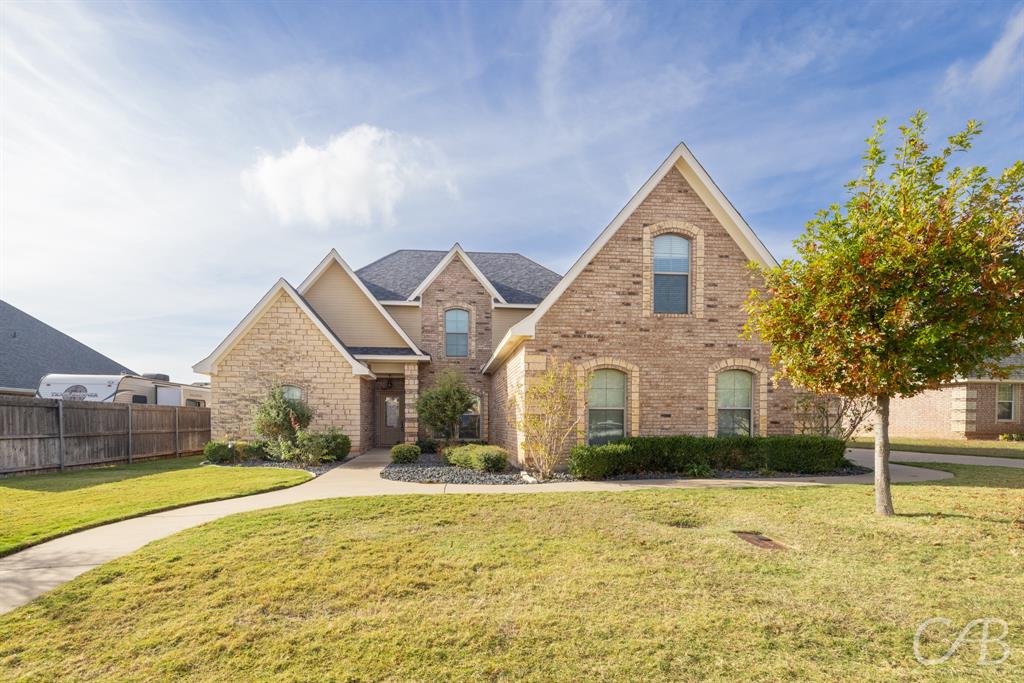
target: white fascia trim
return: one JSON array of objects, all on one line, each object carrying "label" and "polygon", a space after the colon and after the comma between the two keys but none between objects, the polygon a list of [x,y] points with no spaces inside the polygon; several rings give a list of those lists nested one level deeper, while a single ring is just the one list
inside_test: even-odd
[{"label": "white fascia trim", "polygon": [[420,297],[430,284],[440,275],[457,255],[493,298],[502,304],[507,304],[505,300],[462,248],[459,244],[455,243],[451,249],[432,271],[426,277],[408,298],[409,302]]},{"label": "white fascia trim", "polygon": [[356,354],[355,357],[362,361],[385,362],[383,361],[408,362],[414,361],[417,362],[430,362],[430,356],[424,356],[404,355],[400,356],[392,355],[372,355]]},{"label": "white fascia trim", "polygon": [[[507,358],[509,352],[513,350],[518,344],[528,338],[532,338],[532,335],[524,335],[514,334],[514,325],[503,337],[492,354],[485,365],[481,368],[480,373],[484,375],[488,373]],[[514,339],[514,344],[509,343]]]},{"label": "white fascia trim", "polygon": [[280,278],[256,305],[217,347],[210,355],[193,366],[193,372],[210,375],[214,373],[217,361],[260,319],[265,311],[274,301],[278,293],[284,291],[324,335],[352,367],[353,374],[373,379],[375,375],[354,357],[334,334],[310,308],[302,297],[284,278]]},{"label": "white fascia trim", "polygon": [[421,301],[395,300],[380,300],[381,305],[386,306],[410,306],[417,307],[421,306]]},{"label": "white fascia trim", "polygon": [[307,276],[299,286],[298,292],[304,295],[323,274],[332,263],[337,263],[343,270],[355,283],[362,292],[414,353],[414,355],[422,355],[422,351],[418,347],[372,294],[361,280],[333,247],[317,267]]},{"label": "white fascia trim", "polygon": [[538,304],[531,304],[509,303],[495,303],[493,308],[516,309],[533,309],[537,308]]},{"label": "white fascia trim", "polygon": [[[662,180],[673,168],[677,168],[692,185],[741,248],[748,258],[767,267],[773,267],[779,264],[713,181],[682,141],[600,234],[560,281],[541,302],[533,312],[511,327],[506,338],[517,337],[534,337],[536,324],[559,298]],[[500,345],[495,355],[502,350]]]}]

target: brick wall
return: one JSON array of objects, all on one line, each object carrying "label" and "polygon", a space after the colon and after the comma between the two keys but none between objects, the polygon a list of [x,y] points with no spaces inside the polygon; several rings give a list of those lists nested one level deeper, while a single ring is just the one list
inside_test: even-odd
[{"label": "brick wall", "polygon": [[491,376],[490,441],[510,451],[514,459],[518,460],[520,437],[513,424],[516,416],[509,408],[510,397],[516,397],[517,405],[522,406],[525,383],[525,348],[521,344]]},{"label": "brick wall", "polygon": [[221,358],[211,379],[212,398],[211,415],[213,438],[253,438],[250,424],[253,407],[264,398],[275,382],[301,386],[306,402],[317,412],[310,428],[317,429],[336,427],[351,438],[354,452],[361,452],[369,447],[360,417],[365,388],[346,360],[323,334],[286,294],[281,293],[249,331]]},{"label": "brick wall", "polygon": [[[953,405],[956,401],[954,395],[958,393],[952,386],[941,389],[929,390],[908,398],[898,398],[890,400],[890,437],[945,438],[955,438],[964,436],[953,432]],[[874,422],[873,417],[868,417],[860,431],[864,433],[872,433]]]},{"label": "brick wall", "polygon": [[968,438],[994,438],[1001,434],[1008,433],[1024,433],[1024,406],[1022,402],[1024,398],[1024,384],[1014,384],[1015,409],[1016,413],[1013,420],[1007,421],[996,421],[997,382],[977,382],[968,384],[976,393],[976,407],[974,427],[973,431],[967,434]]},{"label": "brick wall", "polygon": [[[747,267],[747,258],[678,171],[672,169],[537,324],[536,338],[525,343],[527,357],[548,354],[580,366],[605,357],[636,364],[639,377],[639,424],[628,429],[645,435],[706,434],[714,423],[709,414],[709,370],[714,366],[721,368],[741,367],[750,370],[768,365],[769,349],[765,343],[739,338],[747,316],[741,307],[750,289],[760,284]],[[664,233],[667,227],[700,241],[700,259],[693,259],[692,283],[701,283],[699,294],[691,284],[691,314],[651,314],[649,293],[645,297],[645,277],[651,236]],[[754,384],[755,433],[784,434],[792,432],[792,390],[785,384],[777,389],[760,374]]]},{"label": "brick wall", "polygon": [[[489,377],[481,374],[480,370],[490,357],[492,350],[492,297],[457,256],[422,294],[421,301],[421,349],[431,355],[431,362],[423,364],[419,371],[420,391],[428,389],[445,370],[454,369],[462,373],[468,386],[481,400],[481,437],[488,439],[488,407],[491,382]],[[469,356],[465,358],[448,358],[445,354],[444,331],[444,312],[452,307],[470,311]],[[421,434],[425,433],[426,425],[420,425]]]}]

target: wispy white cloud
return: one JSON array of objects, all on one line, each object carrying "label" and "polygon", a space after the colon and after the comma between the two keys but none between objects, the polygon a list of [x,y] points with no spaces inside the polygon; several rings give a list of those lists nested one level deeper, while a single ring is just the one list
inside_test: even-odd
[{"label": "wispy white cloud", "polygon": [[447,163],[437,147],[424,139],[362,124],[333,137],[322,147],[312,147],[303,140],[292,149],[276,156],[264,156],[242,173],[242,185],[268,207],[281,224],[309,224],[323,230],[333,223],[367,225],[375,223],[393,225],[396,205],[410,193],[441,189],[454,196],[456,187]]},{"label": "wispy white cloud", "polygon": [[949,96],[961,94],[970,95],[979,92],[987,95],[1007,83],[1016,88],[1019,97],[1024,87],[1024,19],[1024,4],[1008,17],[1008,19],[1001,35],[984,56],[974,64],[961,60],[950,66],[946,73],[942,88],[943,93]]}]

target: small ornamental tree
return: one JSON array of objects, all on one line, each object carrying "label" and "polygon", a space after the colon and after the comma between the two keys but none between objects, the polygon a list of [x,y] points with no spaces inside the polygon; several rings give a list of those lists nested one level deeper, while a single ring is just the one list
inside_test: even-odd
[{"label": "small ornamental tree", "polygon": [[875,404],[875,510],[884,516],[893,514],[890,486],[888,423],[891,396],[912,396],[977,371],[1004,376],[996,361],[1013,352],[1024,331],[1024,162],[1017,161],[995,178],[982,167],[950,169],[951,156],[969,149],[981,126],[972,120],[936,155],[930,155],[924,139],[926,115],[919,111],[901,131],[887,180],[880,178],[887,158],[882,148],[885,121],[880,119],[867,143],[863,177],[848,183],[848,201],[819,212],[795,244],[800,260],[785,260],[779,267],[761,270],[765,285],[764,292],[753,291],[748,300],[748,334],[755,333],[772,346],[772,360],[781,375],[796,385],[817,393],[872,397]]},{"label": "small ornamental tree", "polygon": [[282,438],[294,440],[297,431],[308,426],[314,415],[313,410],[302,400],[285,398],[281,385],[274,385],[266,399],[260,402],[253,410],[252,423],[253,432],[265,438],[275,440]]},{"label": "small ornamental tree", "polygon": [[[575,401],[586,385],[577,376],[572,364],[552,361],[543,373],[533,378],[525,390],[515,392],[508,398],[508,412],[510,424],[522,437],[523,458],[527,469],[536,473],[540,479],[549,479],[566,449],[566,441],[577,432],[579,421]],[[522,400],[516,396],[523,393]]]},{"label": "small ornamental tree", "polygon": [[474,399],[461,374],[453,370],[449,370],[442,374],[438,382],[431,388],[421,393],[416,406],[420,420],[429,427],[452,438],[458,438],[458,429],[461,416],[471,409],[474,403]]}]

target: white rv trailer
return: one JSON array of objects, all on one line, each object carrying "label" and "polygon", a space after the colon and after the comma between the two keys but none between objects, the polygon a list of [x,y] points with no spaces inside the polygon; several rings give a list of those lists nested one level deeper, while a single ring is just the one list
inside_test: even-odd
[{"label": "white rv trailer", "polygon": [[117,403],[128,403],[179,406],[204,407],[209,405],[211,391],[209,387],[183,384],[171,382],[166,375],[137,376],[133,375],[96,375],[48,374],[42,378],[36,395],[40,398]]}]

